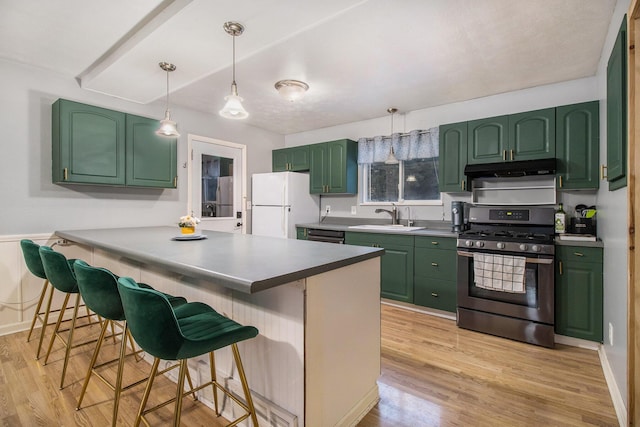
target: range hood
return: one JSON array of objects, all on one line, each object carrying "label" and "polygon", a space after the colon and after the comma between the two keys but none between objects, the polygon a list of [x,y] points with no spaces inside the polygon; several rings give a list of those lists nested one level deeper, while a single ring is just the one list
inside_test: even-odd
[{"label": "range hood", "polygon": [[548,159],[530,160],[503,162],[495,163],[477,164],[465,165],[464,174],[470,179],[484,177],[517,177],[543,175],[551,175],[556,173],[556,158],[549,158]]}]

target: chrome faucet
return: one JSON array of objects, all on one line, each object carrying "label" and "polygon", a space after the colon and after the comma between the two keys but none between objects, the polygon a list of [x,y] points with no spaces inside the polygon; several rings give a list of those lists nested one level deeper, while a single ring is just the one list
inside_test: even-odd
[{"label": "chrome faucet", "polygon": [[395,204],[392,204],[392,208],[391,210],[383,209],[375,209],[375,213],[379,213],[384,212],[388,213],[391,217],[392,221],[392,225],[396,225],[399,224],[399,219],[398,210]]}]

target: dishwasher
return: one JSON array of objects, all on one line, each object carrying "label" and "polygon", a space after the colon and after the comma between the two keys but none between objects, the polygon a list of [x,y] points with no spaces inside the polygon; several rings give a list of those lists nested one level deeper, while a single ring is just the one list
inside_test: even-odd
[{"label": "dishwasher", "polygon": [[316,229],[307,229],[307,240],[310,241],[326,242],[330,243],[343,244],[345,243],[345,232],[336,230]]}]

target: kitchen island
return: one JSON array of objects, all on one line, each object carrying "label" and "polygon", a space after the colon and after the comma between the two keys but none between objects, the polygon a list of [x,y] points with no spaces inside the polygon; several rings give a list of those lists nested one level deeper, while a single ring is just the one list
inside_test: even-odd
[{"label": "kitchen island", "polygon": [[[264,421],[279,425],[326,426],[355,424],[378,400],[377,379],[380,373],[380,256],[385,252],[380,249],[207,231],[202,231],[206,239],[189,241],[174,241],[178,231],[172,227],[135,228],[56,231],[56,235],[70,242],[85,246],[89,263],[152,285],[159,290],[206,303],[240,323],[257,327],[260,332],[258,338],[241,343],[241,353],[258,412]],[[217,366],[221,376],[228,379],[232,389],[239,383],[234,379],[230,354],[220,349]],[[196,379],[206,375],[207,366],[195,360],[190,366]],[[211,398],[205,394],[201,399],[207,401]]]}]

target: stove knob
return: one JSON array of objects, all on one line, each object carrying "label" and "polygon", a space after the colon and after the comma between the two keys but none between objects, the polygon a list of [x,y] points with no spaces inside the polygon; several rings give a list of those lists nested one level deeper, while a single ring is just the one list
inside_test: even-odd
[{"label": "stove knob", "polygon": [[497,244],[497,248],[500,249],[504,249],[505,247],[505,243],[499,242]]},{"label": "stove knob", "polygon": [[527,245],[525,244],[520,244],[519,247],[520,250],[524,251],[528,249]]},{"label": "stove knob", "polygon": [[480,247],[478,248],[484,247],[484,242],[482,241],[476,241],[475,243],[476,247]]},{"label": "stove knob", "polygon": [[470,240],[466,240],[465,242],[465,246],[469,247],[473,246],[473,242]]},{"label": "stove knob", "polygon": [[532,251],[535,252],[540,252],[541,248],[537,245],[533,245],[531,248]]}]

